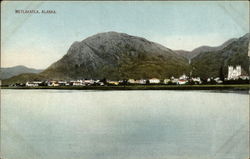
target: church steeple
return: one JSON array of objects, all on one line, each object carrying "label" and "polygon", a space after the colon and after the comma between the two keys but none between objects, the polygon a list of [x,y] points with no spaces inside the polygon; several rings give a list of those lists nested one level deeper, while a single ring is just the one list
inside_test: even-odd
[{"label": "church steeple", "polygon": [[232,79],[236,80],[234,79],[238,79],[241,74],[241,66],[239,65],[237,65],[235,69],[233,66],[228,66],[228,80]]}]

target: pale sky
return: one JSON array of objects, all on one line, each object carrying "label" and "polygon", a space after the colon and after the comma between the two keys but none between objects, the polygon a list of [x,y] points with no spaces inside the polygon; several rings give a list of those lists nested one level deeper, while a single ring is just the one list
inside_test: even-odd
[{"label": "pale sky", "polygon": [[[57,1],[53,2],[32,2],[28,1],[22,2],[8,2],[1,3],[1,67],[8,67],[18,65],[23,65],[34,68],[44,69],[54,62],[58,60],[66,53],[70,46],[75,41],[81,41],[86,38],[100,32],[114,31],[142,37],[161,44],[171,49],[191,50],[202,45],[217,46],[231,38],[238,38],[249,32],[249,2],[245,1],[220,1],[222,2],[210,1],[205,2],[199,1],[182,1],[178,2],[168,1],[161,1],[155,2],[151,1],[135,2],[128,1],[120,2],[102,2],[98,1],[92,2],[68,2],[70,1],[61,2]],[[51,9],[56,11],[56,14],[15,14],[15,9],[33,9],[44,10]]]}]

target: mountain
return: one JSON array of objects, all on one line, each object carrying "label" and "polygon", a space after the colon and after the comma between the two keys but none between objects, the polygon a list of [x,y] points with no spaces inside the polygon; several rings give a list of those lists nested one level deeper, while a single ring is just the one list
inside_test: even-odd
[{"label": "mountain", "polygon": [[188,59],[191,59],[195,57],[201,53],[205,52],[209,52],[221,50],[233,42],[237,40],[238,39],[234,38],[232,39],[231,39],[225,42],[219,46],[214,47],[208,46],[201,46],[191,51],[179,50],[175,50],[175,51],[177,54],[182,56]]},{"label": "mountain", "polygon": [[3,68],[1,68],[0,75],[0,80],[11,78],[11,77],[16,76],[20,74],[27,73],[39,73],[43,71],[43,70],[36,69],[30,68],[20,65],[18,66]]},{"label": "mountain", "polygon": [[99,79],[103,78],[112,79],[121,79],[134,78],[138,79],[143,78],[165,78],[171,76],[171,75],[178,76],[189,71],[188,60],[178,55],[171,50],[159,44],[152,42],[140,37],[132,36],[127,34],[114,32],[107,32],[105,33],[100,33],[90,37],[80,42],[74,42],[69,49],[66,55],[43,72],[40,74],[55,79],[67,79],[90,78]]},{"label": "mountain", "polygon": [[164,78],[172,76],[179,76],[184,73],[188,73],[190,68],[187,59],[178,55],[173,51],[159,44],[152,42],[140,37],[132,36],[127,34],[114,32],[107,32],[105,33],[100,33],[87,38],[80,42],[74,42],[70,47],[66,54],[59,60],[50,66],[48,68],[38,75],[31,74],[29,75],[14,77],[8,80],[12,82],[16,81],[21,82],[27,80],[28,76],[32,79],[78,79],[87,78],[100,79],[104,78],[117,80],[120,79],[136,78],[134,79],[149,78]]},{"label": "mountain", "polygon": [[242,69],[245,74],[249,74],[249,59],[248,54],[249,40],[249,33],[238,39],[235,39],[225,47],[218,50],[215,50],[203,52],[198,55],[192,59],[192,61],[191,65],[193,69],[193,75],[195,76],[199,76],[203,78],[212,77],[218,77],[222,76],[226,77],[228,69],[228,65],[234,65],[232,66],[241,65]]}]

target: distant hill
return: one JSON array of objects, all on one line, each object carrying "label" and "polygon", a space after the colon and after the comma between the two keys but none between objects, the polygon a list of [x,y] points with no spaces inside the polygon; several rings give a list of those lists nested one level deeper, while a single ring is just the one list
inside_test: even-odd
[{"label": "distant hill", "polygon": [[43,70],[36,69],[30,68],[20,65],[18,66],[11,67],[1,68],[0,75],[0,80],[11,78],[11,77],[16,76],[20,74],[27,73],[39,73],[43,71]]},{"label": "distant hill", "polygon": [[228,69],[228,65],[234,65],[232,66],[241,65],[245,73],[249,74],[249,59],[248,55],[249,39],[249,33],[242,37],[234,40],[225,47],[219,50],[203,52],[198,55],[192,59],[192,63],[191,63],[193,70],[193,75],[195,76],[199,76],[204,78],[211,77],[218,77],[222,75],[226,77]]},{"label": "distant hill", "polygon": [[214,47],[210,46],[201,46],[191,51],[179,50],[175,50],[175,51],[177,54],[182,56],[188,59],[191,59],[195,57],[201,53],[205,52],[209,52],[221,50],[233,42],[237,40],[238,39],[234,38],[232,39],[231,39],[223,43],[222,45]]}]

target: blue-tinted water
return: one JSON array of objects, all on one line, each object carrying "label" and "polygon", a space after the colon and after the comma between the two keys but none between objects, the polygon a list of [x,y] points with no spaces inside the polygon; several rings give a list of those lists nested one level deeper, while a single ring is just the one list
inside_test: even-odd
[{"label": "blue-tinted water", "polygon": [[202,91],[92,91],[70,90],[1,90],[1,157],[5,159],[247,159],[249,156],[248,148],[249,120],[249,98],[248,94],[236,93],[225,93]]}]

